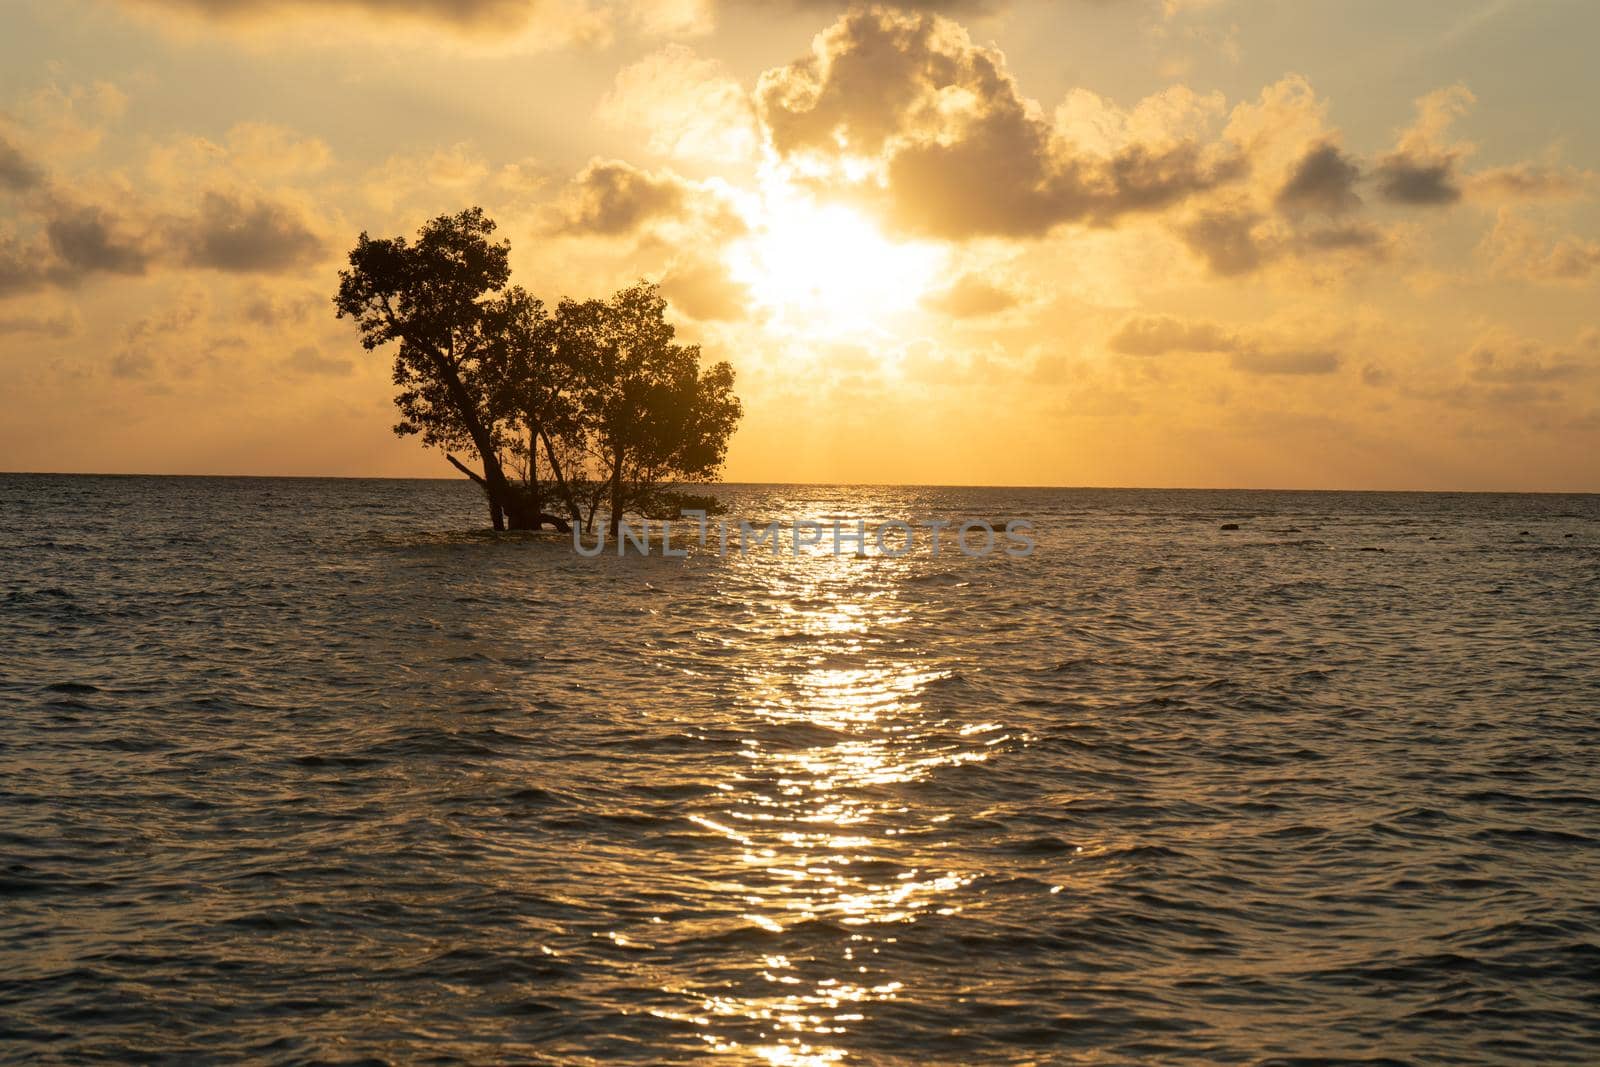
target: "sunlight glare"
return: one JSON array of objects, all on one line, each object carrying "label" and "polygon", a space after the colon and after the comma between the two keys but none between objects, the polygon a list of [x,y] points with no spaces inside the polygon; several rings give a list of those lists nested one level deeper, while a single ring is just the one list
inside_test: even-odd
[{"label": "sunlight glare", "polygon": [[752,233],[729,250],[729,266],[732,276],[746,287],[774,319],[810,333],[842,334],[880,327],[888,317],[912,308],[936,281],[944,254],[932,244],[893,241],[864,213],[846,204],[818,202],[799,193],[783,192],[766,195]]}]

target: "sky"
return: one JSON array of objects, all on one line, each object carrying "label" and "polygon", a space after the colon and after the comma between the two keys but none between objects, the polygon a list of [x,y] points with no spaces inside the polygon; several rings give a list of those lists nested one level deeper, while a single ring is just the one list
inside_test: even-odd
[{"label": "sky", "polygon": [[445,459],[395,435],[388,356],[365,352],[331,307],[339,268],[358,234],[408,235],[429,218],[481,204],[512,243],[514,279],[545,300],[602,296],[642,278],[661,283],[681,338],[734,365],[745,412],[724,473],[730,481],[1371,489],[1600,491],[1600,73],[1600,6],[1586,0],[955,0],[877,7],[782,0],[6,0],[0,22],[0,470],[448,477]]}]

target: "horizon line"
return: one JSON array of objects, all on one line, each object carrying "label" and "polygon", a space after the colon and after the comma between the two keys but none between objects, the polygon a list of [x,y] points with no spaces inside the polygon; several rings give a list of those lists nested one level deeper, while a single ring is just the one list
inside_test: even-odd
[{"label": "horizon line", "polygon": [[[793,481],[731,481],[682,483],[687,486],[781,487],[790,486],[823,488],[970,489],[1133,492],[1199,492],[1454,495],[1499,495],[1600,496],[1600,489],[1444,489],[1412,488],[1390,489],[1166,485],[1161,486],[952,483],[903,482]],[[470,484],[466,479],[446,476],[176,473],[80,471],[7,471],[0,471],[0,477],[168,478],[259,480],[376,481],[413,482],[419,481]]]}]

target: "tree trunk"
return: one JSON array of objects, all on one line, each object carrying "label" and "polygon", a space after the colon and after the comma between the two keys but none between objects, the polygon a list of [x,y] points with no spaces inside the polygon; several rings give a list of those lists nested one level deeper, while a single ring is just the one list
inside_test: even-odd
[{"label": "tree trunk", "polygon": [[609,522],[610,537],[613,544],[618,543],[619,527],[622,516],[622,481],[624,454],[620,448],[614,454],[613,468],[610,483],[610,502],[611,510]]},{"label": "tree trunk", "polygon": [[[511,525],[511,529],[537,529],[543,524],[548,524],[561,533],[570,533],[571,527],[568,521],[559,516],[535,511],[531,516],[534,525],[524,526]],[[473,471],[452,455],[446,454],[447,460],[460,471],[465,474],[488,493],[488,483],[485,477]],[[503,517],[504,510],[490,494],[491,514],[495,530],[500,531],[505,529]]]},{"label": "tree trunk", "polygon": [[539,476],[538,451],[538,426],[530,420],[528,434],[528,489],[530,506],[535,515],[542,515],[542,488]]},{"label": "tree trunk", "polygon": [[544,443],[547,456],[557,488],[563,498],[573,522],[581,522],[582,514],[571,488],[567,481],[549,435],[541,430],[540,436]]},{"label": "tree trunk", "polygon": [[[525,502],[517,498],[505,474],[489,428],[485,427],[453,364],[437,353],[434,358],[435,366],[445,383],[448,392],[483,464],[484,470],[482,483],[491,501],[491,516],[496,530],[503,529],[501,512],[504,516],[504,526],[512,530],[536,529],[538,525],[536,512],[531,514]],[[458,468],[466,469],[457,463]]]}]

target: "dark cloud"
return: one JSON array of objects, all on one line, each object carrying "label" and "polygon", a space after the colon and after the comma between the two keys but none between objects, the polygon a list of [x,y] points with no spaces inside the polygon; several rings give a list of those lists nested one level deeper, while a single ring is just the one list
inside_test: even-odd
[{"label": "dark cloud", "polygon": [[1321,253],[1348,253],[1379,261],[1387,257],[1391,248],[1391,236],[1377,226],[1361,223],[1351,223],[1314,228],[1296,234],[1292,250],[1302,255]]},{"label": "dark cloud", "polygon": [[996,314],[1016,306],[1020,302],[1017,294],[996,285],[976,275],[968,274],[962,276],[947,288],[929,294],[921,301],[925,306],[955,318],[973,318]]},{"label": "dark cloud", "polygon": [[1288,180],[1277,195],[1276,202],[1279,209],[1288,213],[1317,212],[1328,215],[1339,215],[1359,208],[1362,202],[1354,187],[1361,177],[1360,167],[1331,142],[1320,142],[1310,147],[1294,168]]},{"label": "dark cloud", "polygon": [[1256,228],[1262,220],[1255,212],[1235,209],[1212,209],[1203,211],[1194,219],[1181,227],[1178,232],[1192,252],[1202,258],[1214,274],[1226,277],[1243,275],[1258,269],[1272,256],[1273,250],[1257,239]]},{"label": "dark cloud", "polygon": [[154,359],[147,351],[139,350],[120,351],[112,360],[109,367],[111,375],[119,379],[138,380],[148,379],[152,377],[156,368]]},{"label": "dark cloud", "polygon": [[231,194],[212,192],[204,194],[198,216],[175,225],[172,236],[182,261],[187,265],[235,273],[272,273],[293,270],[316,262],[325,252],[324,242],[295,210],[263,199],[249,200]]},{"label": "dark cloud", "polygon": [[92,273],[131,275],[143,274],[150,264],[151,254],[135,240],[118,232],[117,221],[100,207],[82,206],[64,209],[47,223],[46,232],[50,246],[61,263],[55,274],[59,280],[70,281]]},{"label": "dark cloud", "polygon": [[1233,354],[1231,360],[1233,367],[1245,373],[1259,375],[1320,375],[1334,373],[1340,368],[1342,361],[1338,353],[1323,349],[1307,350],[1269,351],[1245,350]]},{"label": "dark cloud", "polygon": [[1455,175],[1455,156],[1418,157],[1402,151],[1383,157],[1374,172],[1380,194],[1390,202],[1418,206],[1446,206],[1461,200],[1462,192]]},{"label": "dark cloud", "polygon": [[96,275],[137,276],[159,267],[196,267],[242,273],[291,271],[315,262],[323,253],[324,245],[294,210],[263,200],[248,201],[228,194],[208,193],[202,199],[200,212],[193,217],[155,222],[136,213],[124,218],[101,206],[56,201],[42,205],[38,238],[25,244],[14,237],[0,236],[0,295],[51,286],[73,287]]},{"label": "dark cloud", "polygon": [[30,249],[11,237],[0,237],[0,297],[36,288],[48,280],[47,274],[40,260],[46,254],[43,250]]},{"label": "dark cloud", "polygon": [[462,28],[483,30],[516,28],[533,22],[542,5],[534,0],[120,0],[126,6],[174,10],[216,19],[249,19],[329,9],[383,16],[398,16],[428,20]]},{"label": "dark cloud", "polygon": [[1110,225],[1130,213],[1156,211],[1240,177],[1246,169],[1240,158],[1193,144],[1129,145],[1111,157],[1077,155],[1020,92],[998,52],[974,45],[962,28],[939,17],[873,9],[846,14],[820,35],[809,58],[764,73],[757,87],[758,110],[771,145],[782,155],[868,162],[884,170],[888,218],[901,230],[949,239],[985,236],[1039,237],[1065,222]]},{"label": "dark cloud", "polygon": [[1481,382],[1508,385],[1531,385],[1571,380],[1592,372],[1593,368],[1562,352],[1546,352],[1532,342],[1515,345],[1509,353],[1492,346],[1479,345],[1469,355],[1472,379]]},{"label": "dark cloud", "polygon": [[16,147],[4,138],[0,136],[0,189],[12,192],[24,192],[41,184],[44,176],[43,171],[26,158]]},{"label": "dark cloud", "polygon": [[313,294],[305,294],[292,299],[288,299],[265,293],[260,293],[243,306],[243,315],[246,320],[268,329],[273,329],[281,326],[301,323],[307,320],[314,310],[323,306],[323,299]]},{"label": "dark cloud", "polygon": [[592,161],[572,182],[566,198],[565,216],[558,228],[564,233],[619,236],[635,233],[651,221],[680,214],[688,206],[690,183],[671,175],[657,175],[620,161]]}]

